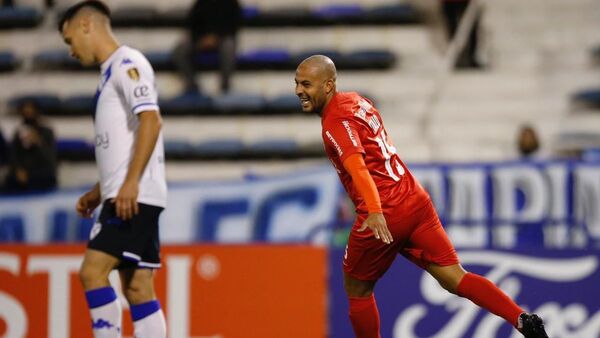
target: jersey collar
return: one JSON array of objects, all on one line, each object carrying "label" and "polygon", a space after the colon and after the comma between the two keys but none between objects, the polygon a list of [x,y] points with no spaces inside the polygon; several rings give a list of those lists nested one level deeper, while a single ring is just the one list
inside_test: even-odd
[{"label": "jersey collar", "polygon": [[117,58],[120,53],[120,52],[125,46],[126,45],[121,45],[102,63],[100,69],[101,69],[101,73],[103,73],[109,68],[113,61]]},{"label": "jersey collar", "polygon": [[342,92],[336,92],[334,95],[324,108],[323,107],[322,114],[322,120],[324,120],[326,116],[330,111],[331,110],[335,109],[336,104],[335,102],[339,97],[341,93]]}]

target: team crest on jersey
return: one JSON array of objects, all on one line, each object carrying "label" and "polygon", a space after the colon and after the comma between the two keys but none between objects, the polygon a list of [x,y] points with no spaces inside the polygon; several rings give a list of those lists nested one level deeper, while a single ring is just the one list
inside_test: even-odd
[{"label": "team crest on jersey", "polygon": [[102,225],[100,222],[96,222],[93,226],[90,232],[90,240],[93,240],[98,234],[101,230],[102,229]]},{"label": "team crest on jersey", "polygon": [[127,70],[127,73],[130,78],[135,81],[138,81],[140,78],[138,70],[134,67]]}]

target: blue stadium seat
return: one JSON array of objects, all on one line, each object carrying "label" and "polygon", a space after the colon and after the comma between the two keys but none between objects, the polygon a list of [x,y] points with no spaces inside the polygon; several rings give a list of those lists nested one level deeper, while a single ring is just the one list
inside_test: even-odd
[{"label": "blue stadium seat", "polygon": [[269,139],[267,140],[261,140],[253,143],[246,146],[245,152],[247,158],[293,158],[298,157],[299,147],[296,141],[292,139]]},{"label": "blue stadium seat", "polygon": [[172,51],[149,51],[143,53],[148,60],[151,64],[155,71],[165,71],[174,69],[174,65],[172,59]]},{"label": "blue stadium seat", "polygon": [[19,60],[15,55],[15,54],[9,51],[4,51],[0,52],[0,72],[9,72],[15,70],[19,65]]},{"label": "blue stadium seat", "polygon": [[9,109],[14,112],[19,104],[25,101],[33,101],[37,103],[41,110],[44,115],[56,115],[60,112],[61,108],[61,101],[56,95],[43,93],[36,94],[28,94],[12,98],[9,102]]},{"label": "blue stadium seat", "polygon": [[293,57],[296,66],[305,59],[313,55],[324,55],[330,58],[337,65],[338,61],[342,60],[343,55],[341,52],[333,49],[313,49],[304,51],[296,53]]},{"label": "blue stadium seat", "polygon": [[371,50],[362,50],[351,52],[344,54],[338,62],[339,68],[346,69],[360,70],[363,69],[390,69],[396,62],[396,55],[393,53],[386,50],[381,50],[373,49]]},{"label": "blue stadium seat", "polygon": [[353,24],[360,23],[366,13],[362,6],[358,4],[334,4],[330,5],[324,5],[313,10],[313,15],[321,20],[325,23],[338,24]]},{"label": "blue stadium seat", "polygon": [[0,243],[7,242],[23,242],[25,239],[25,230],[22,217],[18,216],[13,216],[9,215],[0,219]]},{"label": "blue stadium seat", "polygon": [[97,67],[90,66],[84,68],[77,60],[70,56],[68,50],[64,49],[56,50],[44,51],[40,52],[34,56],[33,62],[35,70],[61,71],[64,70],[82,70],[87,69],[92,70],[92,69],[97,71]]},{"label": "blue stadium seat", "polygon": [[259,17],[261,13],[261,10],[256,6],[251,5],[247,5],[242,7],[242,14],[244,21],[252,20]]},{"label": "blue stadium seat", "polygon": [[194,158],[211,159],[225,159],[232,160],[239,159],[244,149],[244,145],[240,139],[216,139],[214,140],[204,141],[194,146]]},{"label": "blue stadium seat", "polygon": [[111,16],[111,20],[114,26],[123,27],[151,27],[156,25],[161,22],[157,11],[152,5],[132,5],[115,9]]},{"label": "blue stadium seat", "polygon": [[297,96],[293,94],[285,94],[272,98],[267,101],[265,109],[265,113],[271,115],[282,115],[302,113],[300,102]]},{"label": "blue stadium seat", "polygon": [[165,100],[161,100],[159,104],[162,114],[166,116],[187,115],[194,115],[198,116],[203,115],[209,115],[214,114],[213,98],[197,93],[189,93]]},{"label": "blue stadium seat", "polygon": [[30,28],[35,27],[42,21],[42,13],[37,10],[33,8],[27,7],[0,7],[0,29],[26,28]]},{"label": "blue stadium seat", "polygon": [[363,18],[365,23],[372,24],[414,24],[423,21],[413,7],[407,4],[399,3],[397,4],[389,4],[381,5],[368,9],[365,16]]},{"label": "blue stadium seat", "polygon": [[269,69],[273,70],[282,69],[289,69],[292,60],[290,52],[284,49],[278,48],[262,48],[260,49],[253,50],[240,54],[237,61],[238,68],[242,70],[254,70]]},{"label": "blue stadium seat", "polygon": [[265,99],[260,95],[252,94],[228,93],[213,99],[215,109],[219,113],[226,115],[237,115],[261,113],[265,107]]},{"label": "blue stadium seat", "polygon": [[575,104],[580,105],[587,107],[597,109],[595,108],[600,108],[600,88],[598,89],[590,89],[582,90],[577,92],[572,96],[572,100]]},{"label": "blue stadium seat", "polygon": [[165,154],[168,159],[191,159],[194,149],[193,145],[189,141],[182,139],[169,139],[164,141]]},{"label": "blue stadium seat", "polygon": [[244,24],[245,26],[254,27],[275,27],[298,26],[311,26],[320,24],[319,19],[312,15],[308,7],[304,6],[285,6],[287,7],[260,10],[260,11],[258,16],[249,17],[245,17]]},{"label": "blue stadium seat", "polygon": [[74,96],[64,99],[60,111],[60,115],[71,116],[93,116],[95,108],[95,100],[93,96],[85,95],[77,95],[79,96]]},{"label": "blue stadium seat", "polygon": [[58,139],[56,143],[57,151],[59,160],[63,160],[76,162],[85,161],[90,161],[94,160],[95,154],[94,156],[95,145],[83,139],[70,138],[68,139]]}]

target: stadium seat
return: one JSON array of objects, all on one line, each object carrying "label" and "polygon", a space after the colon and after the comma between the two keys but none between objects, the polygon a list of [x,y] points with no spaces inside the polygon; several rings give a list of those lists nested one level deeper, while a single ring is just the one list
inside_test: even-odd
[{"label": "stadium seat", "polygon": [[42,13],[37,10],[33,8],[27,7],[0,7],[0,29],[28,28],[32,28],[37,26],[41,22],[43,17]]},{"label": "stadium seat", "polygon": [[52,71],[75,70],[93,70],[97,72],[98,68],[92,66],[84,67],[74,58],[70,56],[67,49],[62,49],[58,50],[42,51],[35,55],[33,61],[34,69],[39,70]]},{"label": "stadium seat", "polygon": [[12,52],[8,51],[3,51],[1,52],[0,53],[0,72],[9,72],[15,70],[19,65],[19,60]]},{"label": "stadium seat", "polygon": [[94,153],[95,145],[88,141],[83,139],[59,139],[56,143],[57,151],[59,160],[76,162],[89,161],[93,161],[95,157]]},{"label": "stadium seat", "polygon": [[143,53],[151,64],[155,71],[170,71],[174,69],[174,65],[172,59],[172,51],[146,51]]},{"label": "stadium seat", "polygon": [[292,139],[271,139],[267,140],[262,140],[254,142],[246,146],[245,151],[245,158],[295,158],[299,157],[298,150],[299,152],[299,147],[296,141]]},{"label": "stadium seat", "polygon": [[201,159],[219,159],[234,160],[239,159],[242,154],[244,149],[244,145],[240,139],[219,139],[217,140],[211,140],[202,142],[194,146],[194,158]]},{"label": "stadium seat", "polygon": [[267,100],[265,108],[265,114],[272,115],[277,115],[302,114],[300,102],[297,96],[293,94],[284,94],[271,99]]},{"label": "stadium seat", "polygon": [[276,27],[299,26],[312,26],[319,25],[318,19],[312,15],[308,7],[304,6],[288,6],[290,7],[277,8],[262,10],[260,10],[259,15],[251,17],[245,17],[244,25],[251,27]]},{"label": "stadium seat", "polygon": [[265,107],[265,100],[262,96],[255,94],[228,93],[213,99],[215,109],[219,113],[225,115],[235,115],[254,114],[261,113]]},{"label": "stadium seat", "polygon": [[595,109],[600,108],[600,88],[595,89],[590,89],[582,90],[577,92],[572,96],[572,100],[576,105]]},{"label": "stadium seat", "polygon": [[370,69],[388,69],[395,65],[396,61],[396,55],[393,53],[386,50],[361,50],[344,54],[338,61],[337,67],[340,69],[365,70]]},{"label": "stadium seat", "polygon": [[349,25],[360,23],[366,13],[363,7],[358,4],[335,4],[331,5],[324,5],[313,10],[313,15],[321,20],[325,24],[351,24]]},{"label": "stadium seat", "polygon": [[157,11],[152,5],[138,5],[123,7],[114,10],[111,16],[111,20],[114,26],[123,27],[151,27],[160,22],[159,16]]},{"label": "stadium seat", "polygon": [[34,101],[39,106],[41,110],[44,115],[58,115],[61,110],[61,100],[55,95],[43,93],[39,93],[37,94],[28,94],[12,98],[9,102],[9,110],[15,112],[18,105],[25,101]]},{"label": "stadium seat", "polygon": [[421,21],[420,17],[413,7],[407,4],[400,3],[398,4],[387,4],[378,6],[368,9],[363,17],[363,23],[376,25],[395,24],[414,24]]},{"label": "stadium seat", "polygon": [[193,153],[194,149],[193,145],[187,140],[183,139],[169,139],[164,141],[165,156],[169,159],[173,159],[177,160],[184,159],[188,159],[192,158]]},{"label": "stadium seat", "polygon": [[93,96],[85,95],[80,95],[69,97],[63,100],[60,111],[58,113],[59,115],[70,116],[91,116],[94,114],[95,106],[95,100]]},{"label": "stadium seat", "polygon": [[213,100],[209,97],[198,93],[196,94],[186,94],[165,100],[161,100],[159,104],[162,114],[166,116],[189,115],[209,115],[214,114]]},{"label": "stadium seat", "polygon": [[265,69],[276,70],[289,69],[292,60],[290,52],[284,49],[260,48],[262,49],[257,49],[246,52],[238,56],[237,63],[239,70],[258,70]]}]

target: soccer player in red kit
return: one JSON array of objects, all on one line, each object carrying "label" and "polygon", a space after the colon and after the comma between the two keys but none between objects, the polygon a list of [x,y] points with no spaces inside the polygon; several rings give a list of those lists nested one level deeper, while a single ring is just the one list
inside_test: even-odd
[{"label": "soccer player in red kit", "polygon": [[373,292],[376,282],[386,271],[399,253],[427,271],[448,291],[470,300],[479,306],[503,318],[529,338],[547,338],[542,319],[536,315],[527,313],[495,285],[484,277],[465,271],[460,263],[456,252],[441,224],[428,194],[411,174],[399,157],[385,129],[380,115],[370,101],[353,92],[336,92],[336,71],[334,63],[327,56],[315,55],[304,60],[296,70],[295,91],[300,100],[303,112],[314,112],[321,116],[323,141],[327,155],[335,168],[343,185],[356,207],[357,218],[350,234],[343,262],[345,288],[349,301],[349,315],[356,338],[380,338],[379,316]]}]

